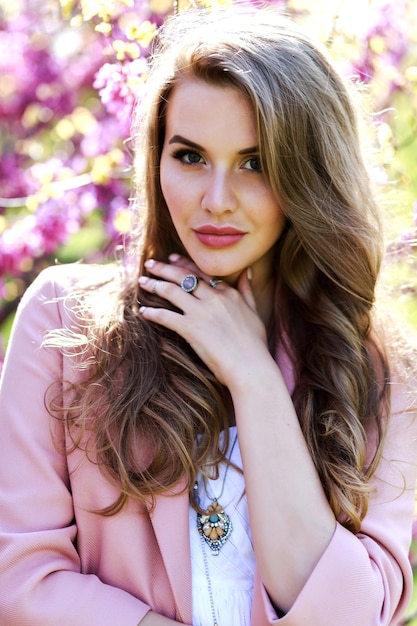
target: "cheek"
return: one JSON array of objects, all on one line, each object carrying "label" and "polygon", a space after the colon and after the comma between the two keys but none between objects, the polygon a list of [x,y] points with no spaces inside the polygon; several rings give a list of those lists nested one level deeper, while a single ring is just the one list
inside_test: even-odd
[{"label": "cheek", "polygon": [[271,236],[275,237],[279,237],[284,229],[286,222],[286,218],[279,203],[269,189],[264,197],[265,203],[265,210],[263,222],[265,228],[270,230]]},{"label": "cheek", "polygon": [[162,189],[165,200],[173,226],[180,240],[183,241],[184,233],[187,229],[188,223],[189,223],[188,216],[186,209],[186,200],[183,193],[179,193],[177,186],[168,184],[166,184]]},{"label": "cheek", "polygon": [[286,223],[286,219],[282,212],[279,210],[278,220],[276,220],[275,225],[275,232],[274,243],[275,243],[279,240],[283,233],[285,229]]},{"label": "cheek", "polygon": [[161,162],[160,184],[163,195],[173,222],[177,229],[188,216],[192,214],[196,205],[196,194],[190,181],[185,180],[181,174],[168,167],[163,167]]}]

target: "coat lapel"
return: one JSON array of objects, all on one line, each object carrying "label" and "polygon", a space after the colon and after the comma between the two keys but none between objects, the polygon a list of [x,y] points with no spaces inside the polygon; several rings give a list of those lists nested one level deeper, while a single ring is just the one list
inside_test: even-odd
[{"label": "coat lapel", "polygon": [[192,606],[191,591],[192,587],[191,572],[191,564],[189,530],[189,499],[187,489],[181,495],[181,491],[185,486],[185,480],[183,480],[167,495],[157,496],[154,509],[150,515],[156,537],[175,600],[177,612],[176,619],[185,624],[192,624]]}]

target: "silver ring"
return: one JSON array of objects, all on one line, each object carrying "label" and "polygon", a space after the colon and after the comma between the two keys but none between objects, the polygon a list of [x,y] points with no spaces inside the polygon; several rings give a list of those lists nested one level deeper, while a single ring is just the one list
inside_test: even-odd
[{"label": "silver ring", "polygon": [[211,278],[209,281],[209,285],[214,289],[216,289],[219,284],[223,282],[223,280],[221,279]]},{"label": "silver ring", "polygon": [[159,281],[155,280],[152,286],[152,293],[156,295],[158,295],[157,290],[157,288]]},{"label": "silver ring", "polygon": [[193,274],[188,274],[183,278],[181,282],[181,286],[182,290],[188,293],[193,293],[196,289],[198,285],[198,277]]}]

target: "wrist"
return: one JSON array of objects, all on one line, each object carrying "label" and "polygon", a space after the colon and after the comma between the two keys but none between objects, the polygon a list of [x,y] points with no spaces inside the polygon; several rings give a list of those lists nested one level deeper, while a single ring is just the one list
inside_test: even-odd
[{"label": "wrist", "polygon": [[243,360],[239,363],[239,367],[230,372],[230,383],[228,387],[233,398],[233,393],[253,395],[260,392],[264,394],[266,390],[276,387],[277,383],[283,382],[282,376],[279,367],[265,347],[265,350],[247,360]]}]

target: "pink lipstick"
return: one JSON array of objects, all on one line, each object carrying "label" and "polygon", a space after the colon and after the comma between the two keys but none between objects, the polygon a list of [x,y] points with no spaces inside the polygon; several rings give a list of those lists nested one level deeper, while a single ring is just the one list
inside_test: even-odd
[{"label": "pink lipstick", "polygon": [[203,225],[194,229],[196,235],[200,242],[209,247],[218,248],[228,247],[237,243],[245,236],[245,232],[230,226],[222,226],[220,227],[212,225]]}]

